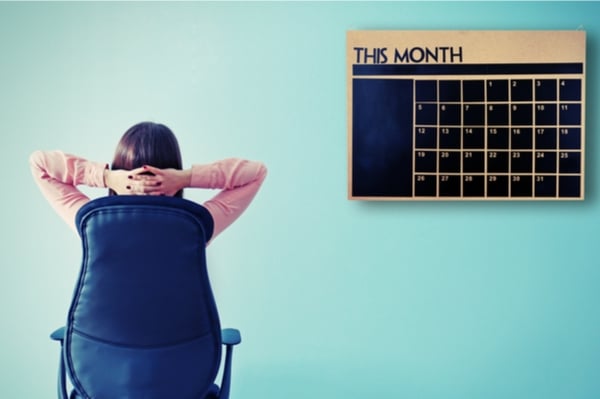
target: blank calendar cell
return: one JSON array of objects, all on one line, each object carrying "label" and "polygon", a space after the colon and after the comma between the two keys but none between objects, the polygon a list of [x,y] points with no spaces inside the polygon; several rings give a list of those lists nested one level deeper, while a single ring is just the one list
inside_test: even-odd
[{"label": "blank calendar cell", "polygon": [[580,104],[560,104],[559,109],[559,121],[560,125],[579,125],[581,122],[581,108]]},{"label": "blank calendar cell", "polygon": [[501,102],[505,102],[509,100],[508,84],[508,80],[488,80],[486,85],[487,93],[487,102],[493,102],[497,101]]},{"label": "blank calendar cell", "polygon": [[485,99],[485,82],[482,80],[463,80],[463,102],[483,102]]},{"label": "blank calendar cell", "polygon": [[488,172],[493,173],[506,173],[509,169],[509,152],[505,151],[488,151],[487,162]]},{"label": "blank calendar cell", "polygon": [[508,104],[496,104],[492,105],[488,105],[487,110],[487,121],[488,125],[492,126],[496,126],[503,125],[505,126],[509,124],[509,108]]},{"label": "blank calendar cell", "polygon": [[557,173],[557,151],[536,151],[535,154],[535,173]]},{"label": "blank calendar cell", "polygon": [[347,34],[348,132],[348,193],[350,199],[379,200],[582,200],[584,196],[586,87],[585,76],[585,31],[352,31]]},{"label": "blank calendar cell", "polygon": [[463,172],[468,173],[485,173],[485,151],[463,151],[463,163],[462,168]]},{"label": "blank calendar cell", "polygon": [[459,149],[461,146],[461,128],[443,127],[439,129],[439,149]]},{"label": "blank calendar cell", "polygon": [[557,99],[557,81],[554,79],[539,79],[535,81],[535,101],[553,101]]},{"label": "blank calendar cell", "polygon": [[489,149],[509,149],[509,128],[494,128],[496,127],[487,129],[487,144]]},{"label": "blank calendar cell", "polygon": [[556,128],[543,127],[545,128],[536,128],[535,133],[535,149],[557,149],[557,132]]},{"label": "blank calendar cell", "polygon": [[482,175],[465,175],[463,178],[463,195],[466,197],[483,197],[485,194],[485,177]]},{"label": "blank calendar cell", "polygon": [[484,148],[485,144],[485,135],[484,128],[477,128],[467,127],[463,129],[463,139],[462,144],[463,148],[468,149],[480,148]]},{"label": "blank calendar cell", "polygon": [[437,108],[438,108],[437,104],[419,103],[416,107],[416,113],[415,120],[417,125],[437,125]]},{"label": "blank calendar cell", "polygon": [[561,79],[559,88],[560,96],[560,101],[581,101],[581,79]]},{"label": "blank calendar cell", "polygon": [[445,197],[460,197],[461,193],[461,175],[440,175],[439,180],[439,192],[440,196]]},{"label": "blank calendar cell", "polygon": [[556,176],[550,175],[535,175],[535,197],[554,197],[557,195],[556,188],[557,183],[556,180]]},{"label": "blank calendar cell", "polygon": [[459,80],[455,80],[449,81],[441,80],[439,83],[439,102],[461,102],[461,83]]},{"label": "blank calendar cell", "polygon": [[436,148],[437,144],[437,128],[433,127],[416,127],[415,142],[415,147],[422,149],[429,149]]},{"label": "blank calendar cell", "polygon": [[560,128],[559,143],[559,149],[577,149],[581,148],[581,128]]},{"label": "blank calendar cell", "polygon": [[417,80],[415,83],[415,100],[418,102],[433,102],[437,101],[437,82],[434,80]]},{"label": "blank calendar cell", "polygon": [[531,125],[533,118],[533,104],[513,104],[511,107],[511,125]]},{"label": "blank calendar cell", "polygon": [[510,181],[511,179],[511,186],[510,188],[511,192],[511,196],[518,197],[531,197],[533,194],[532,179],[532,175],[512,175]]},{"label": "blank calendar cell", "polygon": [[415,186],[415,196],[422,196],[427,197],[436,196],[437,192],[437,177],[434,175],[424,175],[417,174],[415,177],[414,188]]},{"label": "blank calendar cell", "polygon": [[482,104],[465,104],[463,107],[463,125],[468,126],[483,126],[485,123],[485,106]]},{"label": "blank calendar cell", "polygon": [[510,169],[511,173],[531,173],[533,168],[533,153],[530,151],[514,151],[510,153]]},{"label": "blank calendar cell", "polygon": [[529,102],[533,100],[533,81],[529,79],[518,79],[510,81],[510,100],[513,101],[529,101]]},{"label": "blank calendar cell", "polygon": [[461,104],[441,104],[439,111],[440,121],[440,125],[446,125],[461,126]]},{"label": "blank calendar cell", "polygon": [[416,153],[415,166],[415,170],[419,172],[436,172],[437,166],[437,151],[417,151]]},{"label": "blank calendar cell", "polygon": [[581,173],[581,157],[579,152],[559,152],[559,173]]},{"label": "blank calendar cell", "polygon": [[535,108],[535,124],[539,126],[550,125],[557,125],[557,105],[550,103],[543,103],[541,104],[537,104]]},{"label": "blank calendar cell", "polygon": [[461,169],[461,153],[458,151],[441,151],[439,154],[439,172],[444,173],[459,173]]},{"label": "blank calendar cell", "polygon": [[559,197],[579,197],[581,194],[581,178],[578,176],[559,176]]},{"label": "blank calendar cell", "polygon": [[532,128],[522,127],[517,128],[513,128],[509,131],[511,131],[511,149],[532,149],[533,141],[533,133]]},{"label": "blank calendar cell", "polygon": [[509,184],[507,175],[488,175],[487,180],[487,197],[507,197],[509,194]]}]

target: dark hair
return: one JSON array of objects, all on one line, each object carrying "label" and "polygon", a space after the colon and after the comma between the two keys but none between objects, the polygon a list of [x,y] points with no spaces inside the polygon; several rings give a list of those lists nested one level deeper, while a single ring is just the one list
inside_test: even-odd
[{"label": "dark hair", "polygon": [[[163,169],[165,168],[182,169],[182,161],[179,146],[176,138],[172,131],[165,125],[151,122],[142,122],[133,126],[126,131],[120,140],[116,148],[111,168],[113,170],[130,170],[148,165]],[[174,195],[177,197],[183,197],[183,190],[181,190]],[[109,195],[117,195],[113,190],[109,190]]]}]

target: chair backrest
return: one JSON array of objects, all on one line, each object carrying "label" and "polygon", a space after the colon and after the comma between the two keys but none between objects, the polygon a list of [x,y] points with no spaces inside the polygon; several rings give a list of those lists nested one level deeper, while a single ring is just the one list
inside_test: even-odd
[{"label": "chair backrest", "polygon": [[206,268],[205,247],[213,232],[213,221],[209,212],[198,204],[178,198],[139,196],[111,196],[89,202],[77,214],[76,223],[83,244],[83,259],[68,317],[65,337],[64,354],[69,375],[77,394],[85,398],[104,399],[137,398],[150,399],[181,398],[202,398],[215,379],[221,358],[221,336],[219,319]]}]

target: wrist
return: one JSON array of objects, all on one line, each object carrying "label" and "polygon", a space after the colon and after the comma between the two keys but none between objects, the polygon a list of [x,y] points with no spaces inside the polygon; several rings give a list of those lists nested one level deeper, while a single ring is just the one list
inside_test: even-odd
[{"label": "wrist", "polygon": [[180,171],[180,183],[181,189],[188,188],[186,187],[191,187],[192,172],[190,167],[190,169],[185,169]]},{"label": "wrist", "polygon": [[103,171],[103,181],[104,187],[110,188],[109,185],[109,181],[110,169],[106,168]]}]

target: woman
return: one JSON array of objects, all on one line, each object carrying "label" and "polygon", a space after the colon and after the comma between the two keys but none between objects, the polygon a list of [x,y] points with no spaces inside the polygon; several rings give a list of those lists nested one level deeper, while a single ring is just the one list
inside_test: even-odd
[{"label": "woman", "polygon": [[183,188],[221,189],[218,194],[203,204],[211,214],[214,220],[214,228],[213,239],[238,218],[251,202],[265,178],[267,171],[262,163],[233,158],[202,165],[194,165],[188,169],[183,169],[179,147],[176,138],[169,128],[163,125],[150,122],[142,122],[131,127],[123,136],[117,146],[111,168],[105,163],[94,162],[59,151],[36,151],[30,157],[30,164],[34,178],[46,198],[59,215],[75,230],[75,214],[90,199],[75,187],[84,184],[93,187],[107,187],[110,195],[153,195],[182,196]]}]

